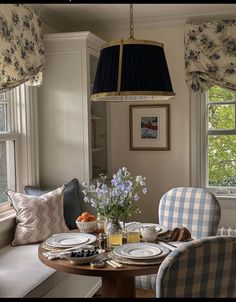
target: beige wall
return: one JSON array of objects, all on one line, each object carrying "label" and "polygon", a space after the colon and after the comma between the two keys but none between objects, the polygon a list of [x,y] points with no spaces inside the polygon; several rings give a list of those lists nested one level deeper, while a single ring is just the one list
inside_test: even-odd
[{"label": "beige wall", "polygon": [[[111,165],[110,174],[114,173],[119,167],[126,166],[133,174],[146,176],[147,180],[148,193],[138,203],[143,213],[135,218],[140,220],[153,222],[157,221],[157,210],[159,201],[161,197],[166,191],[175,186],[189,186],[189,101],[188,90],[185,83],[184,62],[184,29],[182,25],[177,27],[139,30],[135,36],[138,39],[147,39],[164,42],[165,46],[165,52],[173,87],[176,94],[175,98],[167,102],[161,101],[156,102],[156,104],[165,103],[170,103],[170,133],[171,151],[129,151],[129,105],[134,103],[122,103],[110,105],[110,119],[111,127],[110,131]],[[100,37],[108,41],[121,38],[127,38],[127,32],[108,32],[106,33],[95,33]]]}]

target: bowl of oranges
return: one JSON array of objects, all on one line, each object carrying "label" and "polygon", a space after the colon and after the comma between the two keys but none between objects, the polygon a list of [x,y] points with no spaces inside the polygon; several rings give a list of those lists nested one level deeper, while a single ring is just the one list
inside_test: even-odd
[{"label": "bowl of oranges", "polygon": [[93,215],[88,212],[83,212],[76,220],[76,224],[80,232],[84,232],[87,233],[95,231],[97,228],[97,221],[96,216]]}]

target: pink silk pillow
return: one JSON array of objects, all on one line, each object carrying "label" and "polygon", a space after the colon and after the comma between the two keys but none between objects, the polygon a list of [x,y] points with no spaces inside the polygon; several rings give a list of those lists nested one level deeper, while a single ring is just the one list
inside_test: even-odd
[{"label": "pink silk pillow", "polygon": [[41,242],[45,240],[53,234],[58,233],[68,232],[69,230],[66,225],[64,219],[63,207],[64,193],[65,186],[63,184],[62,186],[54,190],[44,194],[40,196],[31,196],[9,190],[8,189],[7,193],[11,200],[14,208],[16,212],[16,224],[17,222],[14,238],[12,242],[12,246],[18,245],[22,245],[26,244],[31,243]]}]

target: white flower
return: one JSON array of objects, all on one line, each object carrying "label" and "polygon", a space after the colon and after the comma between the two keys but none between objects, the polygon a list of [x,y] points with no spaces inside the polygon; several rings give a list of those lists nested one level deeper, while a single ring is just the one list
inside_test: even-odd
[{"label": "white flower", "polygon": [[95,189],[95,185],[93,184],[91,185],[90,186],[90,190],[94,191]]},{"label": "white flower", "polygon": [[147,192],[147,188],[143,188],[142,192],[144,193],[142,194],[146,194]]},{"label": "white flower", "polygon": [[136,176],[136,182],[138,182],[138,183],[142,181],[142,176]]},{"label": "white flower", "polygon": [[85,182],[84,182],[81,184],[85,187],[87,187],[87,183]]}]

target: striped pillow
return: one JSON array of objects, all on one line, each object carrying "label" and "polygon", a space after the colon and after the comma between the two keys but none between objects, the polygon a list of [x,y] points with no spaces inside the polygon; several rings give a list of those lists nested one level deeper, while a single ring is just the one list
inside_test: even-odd
[{"label": "striped pillow", "polygon": [[65,186],[64,185],[54,190],[39,196],[31,196],[9,190],[8,189],[7,193],[11,200],[14,208],[16,212],[16,224],[17,222],[14,238],[12,242],[13,246],[17,245],[21,245],[30,243],[41,242],[45,240],[50,236],[55,233],[61,233],[69,231],[65,223],[64,219],[63,208],[63,204],[64,192]]}]

